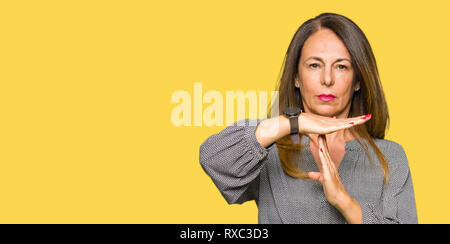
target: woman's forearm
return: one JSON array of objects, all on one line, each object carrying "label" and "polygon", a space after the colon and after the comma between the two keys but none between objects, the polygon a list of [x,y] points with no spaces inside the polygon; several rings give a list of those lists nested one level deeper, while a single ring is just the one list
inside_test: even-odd
[{"label": "woman's forearm", "polygon": [[279,139],[289,134],[290,132],[290,122],[288,118],[284,116],[276,116],[278,117],[269,118],[264,120],[259,123],[255,131],[255,135],[259,143],[265,148],[269,146]]}]

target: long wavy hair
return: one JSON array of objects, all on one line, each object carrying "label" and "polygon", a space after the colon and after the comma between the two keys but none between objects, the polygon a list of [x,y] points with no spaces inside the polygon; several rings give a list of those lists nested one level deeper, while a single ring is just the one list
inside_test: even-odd
[{"label": "long wavy hair", "polygon": [[[370,113],[373,114],[372,118],[366,123],[352,127],[348,130],[357,140],[364,150],[370,161],[373,166],[375,165],[368,151],[368,144],[372,147],[377,155],[383,172],[385,185],[389,178],[389,169],[388,164],[383,154],[373,141],[373,137],[383,139],[388,125],[389,117],[387,104],[380,80],[375,58],[370,45],[366,37],[360,28],[351,20],[344,16],[333,13],[323,13],[313,18],[308,20],[301,25],[294,35],[284,58],[277,86],[279,103],[269,105],[268,117],[272,114],[272,110],[278,105],[278,116],[284,108],[292,106],[300,107],[304,111],[301,92],[295,85],[295,77],[299,74],[298,65],[301,55],[301,51],[306,39],[321,28],[327,28],[331,30],[342,40],[351,56],[351,61],[355,72],[354,81],[360,81],[360,89],[354,92],[348,117],[354,117]],[[307,173],[301,170],[295,163],[301,154],[302,144],[293,144],[289,135],[288,135],[275,142],[277,146],[284,173],[296,178],[308,178]]]}]

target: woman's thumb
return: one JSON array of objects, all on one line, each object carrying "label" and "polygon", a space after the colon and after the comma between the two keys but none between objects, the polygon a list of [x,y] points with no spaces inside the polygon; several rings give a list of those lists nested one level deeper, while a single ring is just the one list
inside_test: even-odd
[{"label": "woman's thumb", "polygon": [[307,173],[309,178],[316,181],[320,181],[320,179],[321,173],[319,172],[309,172]]}]

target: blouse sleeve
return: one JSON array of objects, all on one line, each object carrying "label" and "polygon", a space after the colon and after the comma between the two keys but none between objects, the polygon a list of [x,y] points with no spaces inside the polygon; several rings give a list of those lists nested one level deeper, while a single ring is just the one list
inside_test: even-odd
[{"label": "blouse sleeve", "polygon": [[238,203],[240,204],[252,200],[257,200],[259,184],[259,174],[270,150],[274,143],[265,149],[257,140],[255,134],[256,126],[264,119],[243,119],[227,127],[218,133],[211,136],[204,141],[200,147],[199,160],[201,165],[204,170],[210,177],[225,199],[229,204]]},{"label": "blouse sleeve", "polygon": [[418,223],[415,199],[412,180],[407,158],[402,146],[393,142],[391,150],[388,150],[388,155],[385,155],[389,162],[390,172],[388,185],[383,192],[382,203],[382,209],[377,208],[374,204],[368,203],[360,203],[362,211],[363,224],[416,224]]}]

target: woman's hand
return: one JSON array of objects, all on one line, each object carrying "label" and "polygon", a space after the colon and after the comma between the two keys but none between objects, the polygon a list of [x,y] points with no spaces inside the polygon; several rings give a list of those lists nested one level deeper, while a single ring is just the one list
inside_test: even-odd
[{"label": "woman's hand", "polygon": [[344,119],[337,119],[321,116],[310,113],[306,113],[302,112],[298,118],[299,130],[299,134],[327,134],[335,132],[343,129],[347,129],[356,125],[363,124],[371,118],[371,114],[367,115],[350,118]]},{"label": "woman's hand", "polygon": [[359,203],[348,194],[341,181],[339,174],[335,165],[330,156],[326,141],[326,135],[319,135],[318,139],[319,147],[319,154],[321,163],[320,172],[308,172],[308,176],[312,179],[318,181],[322,184],[324,190],[325,196],[330,203],[340,211],[349,223],[362,223],[362,214],[361,209]]},{"label": "woman's hand", "polygon": [[318,139],[319,147],[319,155],[321,163],[320,172],[309,172],[308,175],[311,179],[318,181],[323,185],[325,195],[328,201],[335,207],[341,198],[347,197],[348,194],[345,189],[342,183],[334,162],[332,160],[329,154],[328,148],[326,144],[326,137],[323,135],[319,135]]}]

